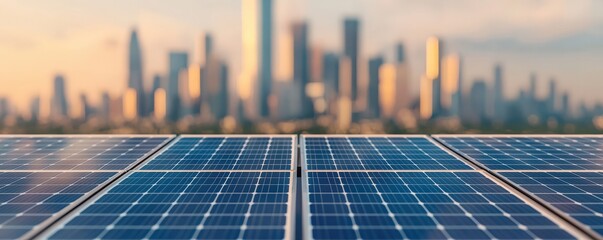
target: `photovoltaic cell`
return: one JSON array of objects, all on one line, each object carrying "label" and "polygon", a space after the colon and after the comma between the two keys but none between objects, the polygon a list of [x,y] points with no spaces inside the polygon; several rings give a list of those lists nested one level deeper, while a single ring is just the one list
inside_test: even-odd
[{"label": "photovoltaic cell", "polygon": [[40,170],[123,170],[129,166],[161,146],[169,137],[141,137],[137,136],[127,137],[98,136],[50,137],[16,136],[0,136],[0,170],[29,170],[33,171]]},{"label": "photovoltaic cell", "polygon": [[292,172],[282,172],[133,172],[93,202],[74,215],[51,233],[50,239],[198,239],[285,239],[289,226],[287,215],[294,214],[288,211],[291,207],[290,192]]},{"label": "photovoltaic cell", "polygon": [[574,237],[517,197],[479,173],[473,172],[307,172],[308,177],[310,233],[313,239],[452,239],[573,239]]},{"label": "photovoltaic cell", "polygon": [[436,137],[466,157],[474,159],[488,168],[494,170],[603,170],[603,137],[598,136],[586,137],[564,137],[560,136],[550,137],[512,136],[483,136],[475,137],[453,136],[441,136]]},{"label": "photovoltaic cell", "polygon": [[184,137],[179,139],[172,145],[155,157],[150,160],[141,168],[144,170],[290,170],[294,168],[293,153],[293,139],[290,135],[286,137]]},{"label": "photovoltaic cell", "polygon": [[54,216],[62,210],[71,205],[76,201],[116,174],[113,172],[0,172],[0,239],[16,239],[21,237],[31,230],[35,230],[45,221]]},{"label": "photovoltaic cell", "polygon": [[565,214],[571,217],[603,236],[603,172],[500,172],[505,177],[559,210]]},{"label": "photovoltaic cell", "polygon": [[305,158],[308,170],[470,170],[472,168],[442,149],[425,137],[404,137],[400,136],[376,137],[340,137],[304,136]]}]

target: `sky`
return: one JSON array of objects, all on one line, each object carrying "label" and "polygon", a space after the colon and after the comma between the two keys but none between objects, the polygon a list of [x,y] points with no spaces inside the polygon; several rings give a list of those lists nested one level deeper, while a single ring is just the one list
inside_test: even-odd
[{"label": "sky", "polygon": [[[600,92],[603,87],[603,13],[603,1],[591,0],[468,0],[442,1],[428,0],[418,1],[392,0],[276,0],[274,10],[275,69],[278,63],[279,40],[289,34],[289,24],[293,21],[305,20],[309,23],[310,45],[341,53],[343,17],[358,17],[361,22],[361,57],[364,61],[379,54],[384,54],[391,61],[395,44],[401,42],[405,45],[411,70],[410,77],[412,92],[417,93],[420,76],[424,71],[425,38],[434,34],[443,40],[445,53],[459,53],[463,62],[463,86],[466,90],[475,79],[483,79],[491,84],[494,64],[501,63],[504,69],[504,90],[507,98],[516,97],[519,88],[527,88],[530,73],[536,73],[539,81],[538,93],[542,98],[546,94],[549,79],[556,79],[560,90],[569,91],[573,104],[583,100],[590,104],[603,100]],[[153,74],[165,74],[168,64],[168,51],[183,50],[191,52],[191,60],[202,32],[210,32],[214,37],[216,51],[230,64],[233,88],[241,66],[241,0],[113,0],[95,1],[61,0],[48,1],[38,0],[0,1],[0,96],[8,96],[17,107],[25,109],[33,95],[40,95],[43,102],[48,102],[52,89],[52,79],[58,73],[65,75],[70,101],[76,101],[80,93],[86,93],[93,103],[97,103],[103,89],[114,95],[122,94],[126,86],[127,68],[127,48],[129,33],[134,27],[138,29],[143,52],[145,80],[149,86]]]}]

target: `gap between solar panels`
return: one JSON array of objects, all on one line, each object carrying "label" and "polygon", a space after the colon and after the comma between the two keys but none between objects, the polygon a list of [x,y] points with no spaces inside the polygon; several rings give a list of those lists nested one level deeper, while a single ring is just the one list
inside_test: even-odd
[{"label": "gap between solar panels", "polygon": [[50,226],[61,217],[68,213],[91,197],[100,190],[151,155],[172,138],[164,135],[8,135],[0,135],[0,196],[2,203],[0,207],[0,239],[27,239],[35,236],[42,230]]},{"label": "gap between solar panels", "polygon": [[42,237],[52,239],[83,238],[87,239],[118,238],[239,239],[293,239],[295,231],[295,202],[297,159],[297,137],[292,135],[181,135],[166,147],[104,190],[68,216],[43,233]]},{"label": "gap between solar panels", "polygon": [[597,239],[603,239],[603,135],[435,135],[435,139],[444,145],[488,172],[506,182],[526,195],[534,199],[557,215],[586,232],[591,237]]},{"label": "gap between solar panels", "polygon": [[387,239],[455,238],[459,239],[476,238],[545,238],[589,238],[581,230],[565,221],[512,187],[445,148],[426,135],[302,135],[300,140],[303,175],[303,214],[304,238],[309,239],[345,238],[350,239],[374,238]]}]

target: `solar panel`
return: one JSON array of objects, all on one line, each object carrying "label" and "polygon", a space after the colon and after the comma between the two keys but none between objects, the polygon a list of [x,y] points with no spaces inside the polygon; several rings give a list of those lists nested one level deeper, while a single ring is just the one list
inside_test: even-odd
[{"label": "solar panel", "polygon": [[89,204],[54,229],[49,238],[56,239],[167,239],[277,239],[291,238],[292,193],[294,176],[292,171],[281,172],[133,172],[96,199],[93,203]]},{"label": "solar panel", "polygon": [[603,236],[603,172],[501,172],[502,175],[567,215],[573,218],[594,231]]},{"label": "solar panel", "polygon": [[25,135],[5,136],[0,136],[0,170],[26,170],[30,171],[43,170],[122,170],[126,168],[156,150],[168,140],[168,136],[122,136],[100,135],[59,135],[55,136]]},{"label": "solar panel", "polygon": [[294,136],[274,136],[270,137],[262,136],[186,136],[179,139],[165,150],[145,164],[142,168],[144,170],[291,170],[295,168],[295,162],[293,156],[294,141]]},{"label": "solar panel", "polygon": [[603,170],[603,136],[515,136],[511,135],[507,136],[448,136],[444,135],[437,138],[461,154],[476,161],[493,170]]},{"label": "solar panel", "polygon": [[114,172],[0,172],[0,239],[18,239],[33,229],[38,229],[44,222],[57,215],[62,211],[73,206],[85,195],[90,193],[99,185],[105,182],[117,173]]},{"label": "solar panel", "polygon": [[315,239],[442,239],[573,239],[574,237],[517,197],[478,172],[395,172],[307,172],[308,208],[308,232]]},{"label": "solar panel", "polygon": [[363,136],[303,136],[305,161],[308,170],[449,170],[453,169],[458,170],[470,170],[472,168],[460,160],[436,145],[429,139],[423,136],[373,136],[369,137]]}]

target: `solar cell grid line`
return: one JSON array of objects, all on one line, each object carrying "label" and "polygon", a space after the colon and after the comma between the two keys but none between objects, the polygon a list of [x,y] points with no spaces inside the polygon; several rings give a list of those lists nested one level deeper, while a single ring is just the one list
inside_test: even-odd
[{"label": "solar cell grid line", "polygon": [[304,230],[306,239],[366,239],[370,238],[387,239],[555,239],[573,239],[585,236],[571,228],[568,224],[542,214],[539,206],[526,203],[521,197],[498,184],[492,179],[478,171],[470,172],[443,171],[439,172],[409,171],[398,171],[366,172],[352,171],[305,171],[304,196]]},{"label": "solar cell grid line", "polygon": [[290,239],[293,235],[292,212],[294,208],[294,192],[296,176],[293,171],[259,171],[255,172],[229,171],[210,172],[206,171],[132,171],[93,199],[43,234],[41,238],[58,239],[113,239],[118,238],[157,239]]},{"label": "solar cell grid line", "polygon": [[603,135],[434,135],[439,140],[463,156],[491,170],[503,170],[507,171],[514,170],[573,170],[599,171],[603,170]]},{"label": "solar cell grid line", "polygon": [[51,223],[74,207],[78,205],[101,188],[103,184],[117,177],[117,172],[86,172],[72,171],[68,172],[56,171],[28,172],[0,171],[0,239],[26,239],[34,233]]},{"label": "solar cell grid line", "polygon": [[178,139],[152,158],[138,169],[151,171],[158,170],[181,171],[223,171],[227,170],[268,171],[290,171],[296,169],[296,141],[297,139],[295,135],[181,135]]},{"label": "solar cell grid line", "polygon": [[378,170],[473,170],[473,168],[460,159],[454,156],[446,149],[440,147],[424,135],[302,135],[301,139],[303,163],[308,170],[322,170],[326,171],[337,170],[359,171]]},{"label": "solar cell grid line", "polygon": [[53,171],[60,170],[88,170],[92,171],[103,170],[122,170],[136,164],[158,149],[172,138],[168,135],[43,135],[0,135],[0,171],[39,171],[46,170]]},{"label": "solar cell grid line", "polygon": [[510,172],[500,171],[499,173],[504,177],[539,199],[541,201],[556,209],[562,214],[575,220],[585,228],[591,230],[598,238],[603,239],[603,172],[583,172],[561,171],[550,172],[536,171]]}]

